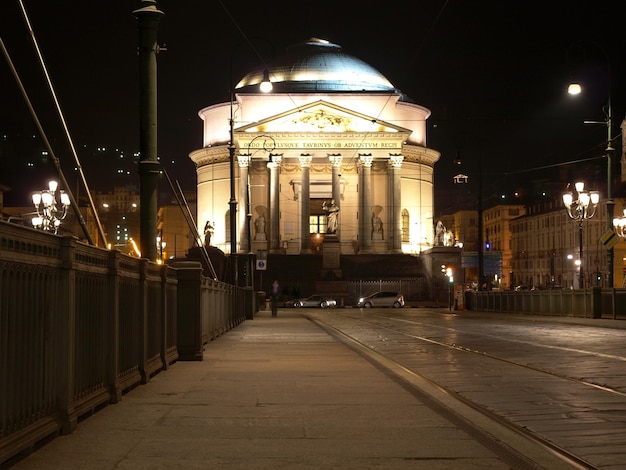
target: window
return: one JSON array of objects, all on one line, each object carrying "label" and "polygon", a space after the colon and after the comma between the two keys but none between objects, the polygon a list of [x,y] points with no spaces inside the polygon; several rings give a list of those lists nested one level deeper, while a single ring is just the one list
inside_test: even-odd
[{"label": "window", "polygon": [[324,215],[310,215],[309,219],[310,233],[326,233],[327,227],[327,217]]}]

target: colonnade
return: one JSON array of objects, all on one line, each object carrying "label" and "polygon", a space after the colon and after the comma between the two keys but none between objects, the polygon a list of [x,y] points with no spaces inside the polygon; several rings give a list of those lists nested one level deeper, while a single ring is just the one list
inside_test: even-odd
[{"label": "colonnade", "polygon": [[[386,215],[387,237],[387,250],[391,252],[402,252],[402,241],[401,168],[404,157],[399,154],[390,154],[388,162],[388,204],[389,210]],[[358,207],[358,227],[358,236],[361,252],[372,252],[372,222],[373,218],[371,201],[372,185],[371,169],[374,162],[373,154],[358,154],[358,182],[359,186]],[[271,154],[267,167],[269,171],[269,190],[268,194],[269,210],[269,253],[277,253],[281,252],[280,227],[280,170],[283,154]],[[251,222],[250,167],[252,160],[250,155],[238,155],[239,171],[239,195],[240,207],[238,219],[240,251],[248,252],[251,248],[251,237],[250,228]],[[299,202],[300,253],[308,253],[310,249],[310,169],[313,158],[311,154],[303,153],[297,157],[301,168],[301,185]],[[341,215],[341,168],[344,157],[340,154],[329,154],[328,158],[332,168],[331,183],[331,196]],[[341,240],[341,223],[335,235]]]}]

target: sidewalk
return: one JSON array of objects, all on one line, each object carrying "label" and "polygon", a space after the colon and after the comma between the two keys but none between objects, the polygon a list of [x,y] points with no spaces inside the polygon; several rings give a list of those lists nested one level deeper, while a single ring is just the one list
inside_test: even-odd
[{"label": "sidewalk", "polygon": [[72,435],[58,437],[14,466],[16,470],[42,469],[212,469],[216,468],[243,469],[416,469],[505,469],[511,467],[484,446],[420,401],[410,390],[310,321],[299,312],[280,309],[276,319],[265,310],[208,344],[202,362],[180,362],[124,396],[120,403],[109,406],[83,421]]}]

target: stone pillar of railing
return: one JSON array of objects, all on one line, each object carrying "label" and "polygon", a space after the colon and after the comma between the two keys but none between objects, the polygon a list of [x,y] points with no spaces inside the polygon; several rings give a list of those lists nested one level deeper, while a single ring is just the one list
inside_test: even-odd
[{"label": "stone pillar of railing", "polygon": [[177,340],[179,359],[189,361],[202,361],[203,355],[201,300],[202,267],[201,263],[189,261],[172,262],[172,267],[177,270],[178,283],[177,304]]},{"label": "stone pillar of railing", "polygon": [[76,322],[76,298],[75,293],[76,285],[75,256],[76,243],[72,237],[64,237],[61,241],[61,256],[62,264],[59,296],[59,331],[59,358],[60,368],[58,372],[60,376],[59,383],[66,385],[60,389],[59,408],[62,414],[62,434],[69,434],[77,428],[78,418],[75,408],[74,394],[75,388],[75,365],[76,335],[74,329]]},{"label": "stone pillar of railing", "polygon": [[602,317],[602,308],[601,291],[600,287],[595,286],[591,289],[592,299],[592,318],[597,319]]},{"label": "stone pillar of railing", "polygon": [[109,386],[110,403],[118,403],[122,398],[122,388],[118,380],[120,369],[120,280],[120,260],[122,256],[118,250],[110,250],[108,255],[109,281],[109,297],[110,307],[109,328],[111,333],[108,337],[108,343],[109,354],[107,358],[107,379]]}]

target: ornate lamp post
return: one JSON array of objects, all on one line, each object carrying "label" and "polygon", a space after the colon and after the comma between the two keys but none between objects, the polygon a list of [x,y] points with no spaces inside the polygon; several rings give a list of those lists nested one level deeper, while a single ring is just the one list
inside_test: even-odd
[{"label": "ornate lamp post", "polygon": [[68,194],[62,190],[57,190],[59,184],[55,181],[49,181],[49,190],[43,190],[32,195],[32,200],[38,215],[32,219],[33,226],[38,229],[55,233],[56,234],[60,225],[62,220],[67,216],[67,209],[70,204],[70,199]]},{"label": "ornate lamp post", "polygon": [[[612,143],[612,110],[611,97],[612,93],[611,88],[611,64],[610,57],[606,50],[597,43],[592,41],[591,44],[597,48],[602,54],[606,63],[608,82],[607,102],[603,109],[605,117],[604,121],[584,121],[585,124],[601,124],[606,126],[607,132],[606,144],[607,168],[607,228],[612,231],[613,227],[614,203],[612,191],[612,179],[613,157],[614,149]],[[614,268],[614,250],[612,247],[607,249],[607,287],[613,288]],[[574,82],[569,84],[567,92],[571,95],[579,95],[583,90],[583,86],[579,83]]]},{"label": "ornate lamp post", "polygon": [[570,191],[563,193],[563,202],[566,208],[569,217],[574,220],[578,220],[579,230],[579,258],[580,262],[579,275],[579,288],[584,288],[583,259],[583,221],[592,218],[595,214],[596,208],[599,201],[599,193],[596,191],[584,191],[584,182],[576,182],[575,187],[577,195],[576,201],[572,192]]},{"label": "ornate lamp post", "polygon": [[[626,238],[626,208],[623,211],[623,216],[613,218],[613,225],[615,233],[621,238]],[[621,287],[626,287],[626,270],[624,273],[624,279]]]}]

